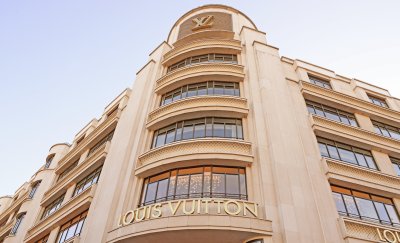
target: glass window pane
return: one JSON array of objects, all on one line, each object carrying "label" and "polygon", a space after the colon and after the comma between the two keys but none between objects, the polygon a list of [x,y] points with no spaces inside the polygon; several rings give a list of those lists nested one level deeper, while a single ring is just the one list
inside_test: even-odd
[{"label": "glass window pane", "polygon": [[226,192],[227,194],[231,194],[238,195],[239,193],[239,175],[226,174]]},{"label": "glass window pane", "polygon": [[364,217],[370,219],[378,219],[378,217],[372,201],[360,198],[355,198],[357,204],[361,217]]},{"label": "glass window pane", "polygon": [[172,175],[169,180],[168,195],[169,198],[173,197],[175,193],[175,189],[176,177],[175,175]]},{"label": "glass window pane", "polygon": [[190,197],[199,197],[201,196],[203,180],[203,174],[192,174],[190,178]]},{"label": "glass window pane", "polygon": [[398,164],[394,163],[393,162],[393,166],[395,170],[397,175],[400,176],[400,168]]},{"label": "glass window pane", "polygon": [[364,156],[365,158],[369,167],[369,168],[376,169],[378,168],[376,166],[374,160],[371,156],[365,155]]},{"label": "glass window pane", "polygon": [[78,224],[77,227],[75,235],[76,233],[76,235],[80,235],[82,230],[82,227],[84,223],[85,219],[81,219]]},{"label": "glass window pane", "polygon": [[219,197],[224,196],[225,190],[225,175],[223,174],[213,174],[212,177],[212,190],[213,196]]},{"label": "glass window pane", "polygon": [[309,113],[313,114],[317,114],[316,113],[312,105],[307,105],[307,110],[308,108]]},{"label": "glass window pane", "polygon": [[347,210],[347,211],[350,216],[358,216],[359,214],[356,205],[352,196],[344,195],[343,196],[344,200]]},{"label": "glass window pane", "polygon": [[153,202],[155,199],[157,186],[157,182],[153,182],[155,183],[148,184],[146,193],[145,202],[145,203],[149,202]]},{"label": "glass window pane", "polygon": [[237,133],[237,138],[239,139],[243,139],[243,129],[241,124],[237,124],[239,125],[236,125]]},{"label": "glass window pane", "polygon": [[166,136],[166,140],[165,144],[167,144],[173,142],[174,142],[175,138],[175,130],[172,130],[168,131]]},{"label": "glass window pane", "polygon": [[224,137],[224,124],[221,124],[215,123],[213,129],[213,136],[216,137]]},{"label": "glass window pane", "polygon": [[203,187],[204,197],[209,197],[210,195],[211,178],[211,172],[207,171],[205,171],[204,174],[204,185]]},{"label": "glass window pane", "polygon": [[230,138],[236,138],[237,134],[236,133],[236,126],[232,124],[226,124],[225,127],[225,137]]},{"label": "glass window pane", "polygon": [[234,96],[235,95],[234,88],[232,87],[225,87],[224,94],[227,95]]},{"label": "glass window pane", "polygon": [[224,94],[224,90],[223,86],[219,85],[215,85],[214,88],[214,94],[217,95],[222,95]]},{"label": "glass window pane", "polygon": [[340,158],[336,147],[328,145],[327,148],[328,146],[329,157],[332,158],[337,159],[339,160]]},{"label": "glass window pane", "polygon": [[168,179],[165,179],[158,182],[157,196],[156,197],[157,201],[161,201],[158,199],[162,199],[165,200],[165,199],[167,195]]},{"label": "glass window pane", "polygon": [[179,123],[178,124],[178,128],[176,130],[176,134],[175,141],[177,141],[181,140],[182,136],[182,130],[181,125],[183,124]]},{"label": "glass window pane", "polygon": [[385,208],[384,204],[380,202],[374,202],[374,204],[378,213],[379,219],[383,221],[391,223],[390,222],[390,220]]},{"label": "glass window pane", "polygon": [[339,153],[341,158],[341,160],[355,164],[357,164],[354,153],[351,151],[346,150],[341,148],[338,148]]},{"label": "glass window pane", "polygon": [[65,240],[67,240],[73,237],[74,235],[75,237],[75,231],[77,227],[77,224],[75,224],[69,228],[67,232]]},{"label": "glass window pane", "polygon": [[386,208],[392,223],[398,224],[400,223],[398,215],[393,205],[384,204]]},{"label": "glass window pane", "polygon": [[350,121],[350,125],[355,126],[353,127],[358,127],[358,125],[355,119],[351,118],[348,120]]},{"label": "glass window pane", "polygon": [[189,181],[189,175],[180,175],[182,176],[178,176],[176,188],[176,198],[186,198],[188,197]]},{"label": "glass window pane", "polygon": [[193,138],[193,125],[188,125],[190,126],[184,126],[183,131],[182,139],[185,140],[185,139],[189,139]]},{"label": "glass window pane", "polygon": [[315,110],[316,114],[320,116],[325,117],[325,115],[322,109],[318,107],[315,107]]},{"label": "glass window pane", "polygon": [[346,117],[348,116],[340,115],[340,119],[342,123],[344,123],[348,125],[351,125],[349,119]]},{"label": "glass window pane", "polygon": [[198,95],[206,95],[207,93],[207,87],[204,85],[202,85],[198,87]]},{"label": "glass window pane", "polygon": [[158,147],[164,145],[166,134],[164,133],[160,134],[159,133],[156,139],[156,142],[155,147]]},{"label": "glass window pane", "polygon": [[334,120],[340,122],[340,120],[339,116],[335,113],[329,110],[325,110],[325,114],[328,119]]},{"label": "glass window pane", "polygon": [[201,137],[205,137],[205,124],[196,124],[195,127],[194,137],[197,138]]},{"label": "glass window pane", "polygon": [[343,199],[342,198],[341,194],[333,192],[333,196],[336,206],[336,207],[338,211],[339,212],[347,214]]},{"label": "glass window pane", "polygon": [[328,151],[326,145],[322,143],[317,143],[319,144],[319,148],[320,150],[321,156],[325,157],[329,157]]},{"label": "glass window pane", "polygon": [[240,193],[243,195],[247,195],[246,181],[245,174],[241,174],[239,175],[240,183]]},{"label": "glass window pane", "polygon": [[357,160],[359,165],[366,167],[368,167],[368,165],[363,154],[355,153]]}]

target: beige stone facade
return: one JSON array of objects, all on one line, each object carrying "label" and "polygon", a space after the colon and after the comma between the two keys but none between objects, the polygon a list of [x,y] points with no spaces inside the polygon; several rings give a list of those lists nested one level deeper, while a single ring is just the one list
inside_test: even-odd
[{"label": "beige stone facade", "polygon": [[124,91],[106,107],[101,118],[92,120],[76,135],[72,144],[56,144],[52,146],[43,166],[11,196],[0,197],[0,243],[71,242],[143,243],[148,242],[206,242],[323,243],[400,242],[400,223],[398,213],[400,206],[400,100],[391,96],[387,90],[364,82],[339,75],[328,69],[303,61],[280,56],[278,48],[268,45],[265,34],[246,15],[230,7],[219,5],[207,5],[190,11],[181,17],[173,26],[167,39],[150,54],[148,63],[138,72],[133,87]]}]

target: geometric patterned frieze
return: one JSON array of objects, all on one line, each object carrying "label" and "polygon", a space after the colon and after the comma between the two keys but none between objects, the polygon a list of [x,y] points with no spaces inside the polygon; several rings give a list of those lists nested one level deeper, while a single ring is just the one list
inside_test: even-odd
[{"label": "geometric patterned frieze", "polygon": [[[392,227],[361,220],[354,219],[343,217],[345,228],[346,234],[346,238],[352,238],[356,239],[361,240],[361,242],[367,241],[368,242],[399,242],[397,241],[388,241],[384,239],[385,235],[391,240],[397,238],[392,238],[393,236],[397,237],[400,232],[399,228]],[[388,231],[384,236],[383,232]]]}]

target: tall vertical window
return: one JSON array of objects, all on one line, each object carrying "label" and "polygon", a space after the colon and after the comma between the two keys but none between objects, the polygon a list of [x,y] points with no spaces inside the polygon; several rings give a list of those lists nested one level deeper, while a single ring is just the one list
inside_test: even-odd
[{"label": "tall vertical window", "polygon": [[383,107],[388,108],[388,106],[385,100],[380,98],[376,98],[378,97],[368,95],[368,97],[373,104]]},{"label": "tall vertical window", "polygon": [[45,166],[46,169],[50,167],[51,164],[54,157],[54,155],[50,156],[46,161]]},{"label": "tall vertical window", "polygon": [[88,188],[97,183],[99,179],[102,167],[100,167],[98,168],[86,177],[79,182],[78,182],[74,191],[73,196],[75,196],[86,190]]},{"label": "tall vertical window", "polygon": [[168,67],[167,73],[177,69],[187,66],[199,63],[210,62],[217,62],[232,63],[237,64],[237,55],[229,54],[216,54],[214,53],[210,54],[206,54],[187,58],[172,65]]},{"label": "tall vertical window", "polygon": [[28,197],[31,199],[33,198],[36,192],[40,185],[41,181],[37,181],[39,182],[35,182],[35,183],[32,187]]},{"label": "tall vertical window", "polygon": [[329,119],[344,123],[353,126],[358,127],[358,125],[355,116],[352,114],[338,109],[327,106],[314,102],[307,100],[306,99],[306,103],[308,111],[312,114],[328,118]]},{"label": "tall vertical window", "polygon": [[161,101],[161,106],[166,105],[175,101],[178,100],[194,96],[209,95],[221,95],[240,96],[239,83],[235,82],[210,81],[204,82],[186,85],[169,92],[163,95]]},{"label": "tall vertical window", "polygon": [[57,243],[62,243],[66,242],[79,235],[80,235],[87,215],[87,211],[83,213],[82,213],[63,225],[61,227],[58,237]]},{"label": "tall vertical window", "polygon": [[319,137],[317,139],[319,146],[321,156],[339,160],[356,165],[373,169],[377,170],[377,167],[370,151],[358,148],[352,146]]},{"label": "tall vertical window", "polygon": [[182,121],[171,125],[158,130],[154,134],[152,147],[158,147],[177,141],[191,139],[195,138],[214,137],[230,138],[239,139],[243,139],[242,123],[241,119],[229,118],[225,118],[208,117],[196,119]]},{"label": "tall vertical window", "polygon": [[334,200],[339,213],[346,216],[358,218],[375,222],[383,224],[396,226],[399,227],[400,225],[399,217],[396,209],[391,199],[371,194],[349,189],[331,185]]},{"label": "tall vertical window", "polygon": [[235,167],[204,166],[202,167],[192,167],[172,170],[153,176],[146,178],[144,184],[142,192],[142,198],[141,205],[146,205],[169,200],[189,198],[229,198],[247,200],[247,196],[245,168]]},{"label": "tall vertical window", "polygon": [[400,159],[395,158],[391,157],[390,159],[392,163],[397,175],[400,176]]},{"label": "tall vertical window", "polygon": [[330,82],[314,76],[308,75],[310,82],[321,87],[328,89],[332,89]]},{"label": "tall vertical window", "polygon": [[103,145],[107,142],[112,140],[114,132],[114,130],[112,131],[104,137],[90,149],[88,155],[87,155],[88,157],[96,151]]},{"label": "tall vertical window", "polygon": [[376,121],[372,121],[374,127],[376,132],[384,136],[389,137],[400,140],[400,129],[396,127],[395,127],[385,124]]},{"label": "tall vertical window", "polygon": [[47,217],[55,212],[60,208],[62,203],[64,199],[65,194],[63,194],[63,195],[56,199],[46,207],[43,213],[42,218],[42,219]]},{"label": "tall vertical window", "polygon": [[17,233],[18,229],[22,223],[23,220],[26,214],[26,212],[19,214],[16,219],[16,221],[10,232],[10,235],[15,235]]}]

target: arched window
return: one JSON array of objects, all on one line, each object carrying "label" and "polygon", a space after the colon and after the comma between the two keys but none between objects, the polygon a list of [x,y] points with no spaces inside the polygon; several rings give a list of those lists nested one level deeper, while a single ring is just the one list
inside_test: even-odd
[{"label": "arched window", "polygon": [[34,183],[29,194],[29,198],[32,199],[34,196],[36,192],[40,185],[41,181],[38,181]]},{"label": "arched window", "polygon": [[53,155],[49,156],[46,161],[45,166],[46,169],[50,167],[51,164],[54,157],[54,153]]},{"label": "arched window", "polygon": [[26,214],[26,212],[20,214],[16,217],[16,221],[13,227],[10,232],[10,235],[15,235],[17,233],[18,229],[20,226]]}]

